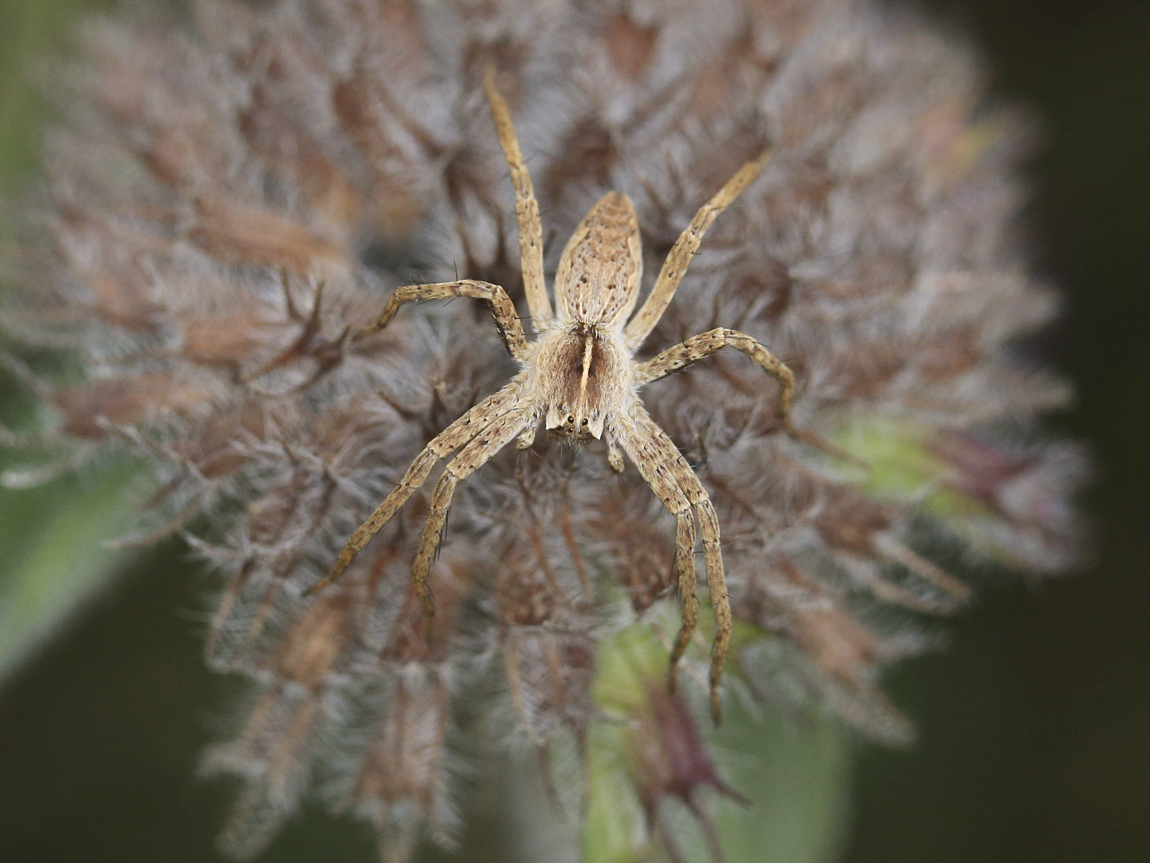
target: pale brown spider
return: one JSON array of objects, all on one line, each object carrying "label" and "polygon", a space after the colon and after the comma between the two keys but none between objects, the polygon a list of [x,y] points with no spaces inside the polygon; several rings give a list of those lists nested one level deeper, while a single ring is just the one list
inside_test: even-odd
[{"label": "pale brown spider", "polygon": [[539,209],[506,103],[495,86],[493,69],[488,69],[483,83],[515,189],[522,272],[527,302],[539,338],[528,344],[513,303],[501,286],[475,280],[400,287],[393,293],[375,323],[354,335],[357,341],[385,328],[403,303],[466,296],[487,301],[505,342],[522,369],[505,387],[467,411],[430,442],[411,465],[403,479],[349,540],[327,576],[308,590],[309,595],[334,581],[425,481],[437,462],[458,450],[437,483],[413,566],[413,582],[426,615],[435,613],[428,580],[455,487],[514,439],[521,450],[531,446],[541,419],[550,433],[577,442],[605,438],[610,467],[622,472],[624,452],[677,521],[676,567],[683,620],[670,655],[669,684],[674,689],[676,669],[698,622],[695,557],[697,512],[716,627],[710,669],[711,710],[716,723],[720,718],[719,687],[732,625],[716,511],[702,483],[667,434],[649,417],[637,390],[728,346],[744,352],[780,383],[777,413],[787,434],[834,453],[836,448],[792,425],[790,413],[794,392],[794,374],[751,336],[721,327],[693,337],[642,363],[632,357],[663,314],[713,220],[759,175],[770,151],[745,164],[698,212],[672,248],[644,305],[628,322],[639,295],[642,266],[639,228],[634,207],[627,195],[613,191],[600,198],[574,232],[563,251],[554,280],[555,314],[551,309],[544,279],[542,229]]}]

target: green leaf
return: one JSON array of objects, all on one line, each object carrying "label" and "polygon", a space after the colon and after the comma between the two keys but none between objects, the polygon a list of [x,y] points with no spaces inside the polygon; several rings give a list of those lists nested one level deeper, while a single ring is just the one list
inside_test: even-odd
[{"label": "green leaf", "polygon": [[[781,713],[768,705],[752,712],[734,699],[728,699],[723,727],[708,737],[718,775],[752,803],[748,806],[716,796],[715,821],[726,863],[818,863],[837,859],[849,802],[850,749],[848,735],[841,723],[831,718]],[[701,834],[684,814],[684,853],[689,860],[707,860],[709,855]]]},{"label": "green leaf", "polygon": [[28,78],[37,61],[52,49],[62,47],[81,11],[106,9],[111,4],[106,0],[0,0],[0,128],[0,188],[6,191],[21,174],[34,166],[39,158],[35,129],[45,112],[43,101],[30,85]]},{"label": "green leaf", "polygon": [[0,489],[0,681],[65,624],[74,612],[107,586],[122,569],[126,554],[108,549],[106,541],[122,532],[135,517],[128,488],[139,473],[138,465],[121,463],[98,472],[87,472],[82,476],[72,476],[31,490]]},{"label": "green leaf", "polygon": [[854,422],[835,437],[836,445],[866,461],[869,467],[861,486],[869,495],[878,499],[921,499],[926,509],[945,521],[986,512],[986,507],[981,502],[962,494],[944,482],[951,468],[938,456],[931,452],[927,444],[928,437],[938,431],[928,427],[887,417],[876,417]]}]

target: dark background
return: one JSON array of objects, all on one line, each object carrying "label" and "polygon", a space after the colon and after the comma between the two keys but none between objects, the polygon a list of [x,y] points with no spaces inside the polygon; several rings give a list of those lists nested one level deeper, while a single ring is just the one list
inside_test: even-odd
[{"label": "dark background", "polygon": [[1150,564],[1148,409],[1150,388],[1150,4],[1144,0],[1088,2],[989,0],[961,3],[936,0],[930,4],[973,35],[990,60],[997,95],[1033,106],[1044,127],[1044,145],[1030,172],[1035,194],[1030,215],[1040,273],[1063,287],[1067,299],[1063,319],[1044,342],[1052,361],[1078,384],[1079,405],[1055,424],[1091,444],[1098,477],[1085,502],[1096,524],[1096,560],[1089,570],[1076,576],[983,592],[977,610],[954,624],[948,652],[913,662],[890,676],[886,690],[918,723],[922,743],[907,755],[864,747],[858,769],[856,806],[846,860],[852,863],[879,861],[1042,861],[1150,861]]},{"label": "dark background", "polygon": [[[984,588],[975,610],[949,623],[950,649],[909,663],[888,677],[887,692],[919,724],[920,744],[908,752],[890,752],[859,740],[855,804],[843,856],[848,863],[1150,861],[1150,598],[1147,416],[1150,385],[1150,4],[1145,1],[931,0],[937,15],[981,45],[990,63],[996,97],[1029,105],[1042,121],[1044,144],[1029,173],[1035,193],[1030,212],[1038,271],[1066,290],[1065,316],[1039,347],[1079,385],[1078,408],[1053,420],[1054,426],[1092,446],[1098,475],[1084,502],[1096,525],[1095,563],[1082,574],[1041,582],[1015,578]],[[216,859],[210,843],[225,817],[232,789],[195,778],[197,756],[227,714],[230,683],[204,671],[198,634],[205,578],[178,562],[180,549],[174,543],[144,559],[0,691],[0,861],[23,863],[82,861],[203,861]],[[370,859],[372,840],[365,827],[323,819],[276,841],[294,859]],[[5,138],[11,161],[28,161],[34,150],[32,131]],[[12,90],[13,58],[0,57],[0,95]],[[2,0],[0,28],[14,26],[17,2]],[[48,16],[54,27],[67,16]]]}]

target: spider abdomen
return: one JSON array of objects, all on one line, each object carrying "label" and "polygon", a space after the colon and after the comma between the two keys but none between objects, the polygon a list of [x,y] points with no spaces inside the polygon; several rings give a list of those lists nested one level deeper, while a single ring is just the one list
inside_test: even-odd
[{"label": "spider abdomen", "polygon": [[559,319],[587,324],[622,325],[635,306],[642,274],[642,265],[639,227],[634,205],[626,194],[611,191],[599,199],[573,233],[564,250],[555,276],[554,291]]}]

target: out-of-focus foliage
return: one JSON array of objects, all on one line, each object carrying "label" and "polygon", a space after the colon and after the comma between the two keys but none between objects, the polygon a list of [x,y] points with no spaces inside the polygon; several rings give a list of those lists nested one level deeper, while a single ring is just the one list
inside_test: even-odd
[{"label": "out-of-focus foliage", "polygon": [[[46,461],[52,457],[39,450],[34,418],[42,412],[14,369],[23,371],[23,363],[10,357],[0,368],[0,443],[25,445],[0,451],[0,478],[8,480],[0,487],[0,683],[113,577],[123,564],[122,557],[105,546],[108,540],[131,527],[126,487],[139,477],[139,465],[99,463],[86,468],[82,476],[63,475],[34,489],[23,489],[28,459]],[[69,27],[79,11],[105,7],[107,3],[85,0],[40,3],[6,0],[0,4],[0,81],[6,82],[0,89],[0,193],[7,204],[0,209],[0,249],[11,249],[15,203],[37,170],[40,125],[47,113],[45,101],[28,80],[51,54],[70,42]],[[11,350],[11,342],[0,341],[0,354]],[[8,287],[0,269],[0,293]]]}]

